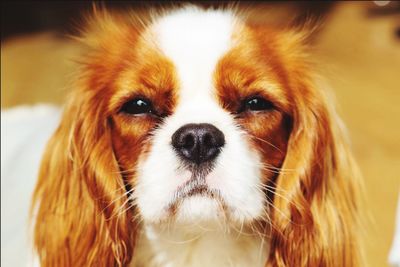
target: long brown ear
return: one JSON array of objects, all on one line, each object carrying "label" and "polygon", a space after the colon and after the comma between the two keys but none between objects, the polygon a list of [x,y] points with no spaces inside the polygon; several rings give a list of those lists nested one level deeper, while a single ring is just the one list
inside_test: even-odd
[{"label": "long brown ear", "polygon": [[359,209],[358,195],[360,179],[357,169],[354,163],[341,129],[341,124],[333,109],[326,102],[322,91],[316,87],[310,66],[305,61],[301,50],[293,45],[302,37],[293,35],[288,37],[281,37],[282,47],[283,63],[288,70],[288,84],[293,105],[293,123],[286,158],[282,168],[286,171],[281,173],[276,182],[277,193],[273,202],[271,251],[267,266],[360,266],[360,248],[358,243],[359,227],[358,213]]},{"label": "long brown ear", "polygon": [[[134,248],[135,232],[131,212],[127,207],[128,201],[123,179],[120,174],[118,165],[113,152],[106,101],[109,97],[107,91],[108,79],[115,73],[117,53],[116,49],[107,54],[107,48],[101,47],[104,51],[91,51],[89,57],[84,59],[84,63],[77,87],[66,106],[60,126],[49,142],[41,165],[40,174],[33,200],[33,211],[35,216],[34,243],[40,258],[41,266],[124,266],[130,262]],[[94,34],[108,39],[93,40],[90,36],[84,41],[90,46],[97,46],[105,43],[110,38],[112,44],[119,43],[117,38],[122,36],[122,26],[118,28],[112,24],[108,15],[104,14],[105,18],[97,25],[102,28],[102,32]]]},{"label": "long brown ear", "polygon": [[66,109],[61,124],[48,144],[41,166],[39,179],[34,196],[36,221],[34,234],[35,244],[40,258],[41,266],[108,266],[123,265],[129,262],[132,256],[135,234],[130,211],[123,207],[127,200],[123,181],[113,154],[110,134],[108,129],[107,121],[100,121],[100,114],[93,114],[98,106],[85,100],[81,101],[74,97],[75,103],[71,103]]}]

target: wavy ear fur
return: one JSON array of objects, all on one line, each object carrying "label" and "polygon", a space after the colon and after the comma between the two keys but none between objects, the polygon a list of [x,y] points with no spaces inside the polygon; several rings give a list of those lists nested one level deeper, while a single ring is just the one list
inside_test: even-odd
[{"label": "wavy ear fur", "polygon": [[293,105],[293,122],[286,159],[282,167],[285,171],[277,178],[276,185],[277,194],[273,202],[272,228],[271,251],[267,266],[360,266],[360,249],[358,241],[359,227],[358,213],[359,209],[358,191],[360,190],[360,177],[343,134],[340,121],[334,111],[325,100],[324,93],[316,85],[312,73],[301,46],[302,34],[285,34],[279,38],[283,64],[287,70],[287,79]]},{"label": "wavy ear fur", "polygon": [[[133,47],[136,33],[125,34],[132,28],[132,20],[129,25],[121,17],[114,18],[104,12],[95,12],[95,20],[90,24],[101,30],[93,31],[83,41],[90,48],[88,56],[83,59],[83,69],[78,85],[65,109],[61,124],[48,144],[42,163],[39,180],[34,194],[33,209],[36,219],[34,238],[42,266],[123,266],[129,263],[132,257],[136,231],[131,210],[124,210],[124,204],[128,201],[122,177],[112,149],[107,104],[104,100],[109,98],[106,90],[116,72],[122,67],[118,59],[123,58],[121,47]],[[287,35],[279,37],[277,43],[281,48],[282,61],[287,73],[287,84],[293,107],[293,124],[287,153],[282,172],[276,181],[277,194],[273,200],[271,250],[267,266],[356,266],[360,264],[358,237],[358,198],[359,176],[338,123],[338,119],[325,101],[322,93],[316,86],[308,65],[297,47],[301,35]]]},{"label": "wavy ear fur", "polygon": [[123,204],[127,200],[123,181],[113,154],[110,135],[108,129],[107,121],[100,121],[101,114],[93,114],[98,107],[84,96],[82,100],[71,104],[66,108],[61,124],[50,141],[43,159],[38,182],[33,201],[38,205],[34,237],[36,247],[40,256],[41,266],[107,266],[122,265],[130,260],[134,242],[134,233],[130,211],[120,211]]},{"label": "wavy ear fur", "polygon": [[[41,166],[39,178],[33,200],[33,210],[36,221],[34,232],[34,241],[40,260],[41,266],[123,266],[129,263],[132,257],[135,237],[135,229],[132,212],[123,207],[128,201],[124,183],[112,147],[106,99],[109,99],[107,88],[111,77],[118,67],[117,59],[122,52],[116,47],[106,47],[105,38],[114,40],[111,44],[134,41],[123,37],[124,25],[116,25],[113,18],[103,11],[99,12],[95,10],[95,23],[102,31],[95,33],[99,40],[92,34],[82,41],[88,46],[88,56],[84,58],[77,87],[66,106],[60,125],[48,144]],[[106,48],[109,53],[102,53]]]}]

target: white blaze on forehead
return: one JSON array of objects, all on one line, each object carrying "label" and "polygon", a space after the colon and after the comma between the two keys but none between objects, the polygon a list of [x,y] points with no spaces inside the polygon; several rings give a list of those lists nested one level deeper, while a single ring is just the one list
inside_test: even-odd
[{"label": "white blaze on forehead", "polygon": [[[260,180],[260,160],[257,153],[250,148],[243,137],[245,133],[238,127],[232,115],[221,107],[214,96],[213,76],[219,60],[234,46],[233,33],[242,25],[231,11],[206,11],[195,8],[186,8],[168,14],[156,20],[154,24],[148,29],[147,36],[168,59],[174,64],[179,82],[178,95],[179,101],[173,113],[165,119],[163,124],[155,130],[151,148],[148,154],[139,160],[137,173],[138,181],[134,195],[136,199],[143,218],[152,222],[169,217],[168,206],[174,198],[176,190],[192,177],[190,173],[182,172],[182,164],[171,144],[171,136],[182,126],[189,123],[209,123],[214,125],[224,133],[225,139],[225,144],[221,153],[216,160],[214,170],[207,177],[207,182],[210,188],[219,190],[228,207],[232,207],[234,220],[242,222],[258,217],[264,212],[264,193],[258,187]],[[201,216],[208,220],[215,219],[216,210],[214,202],[208,200],[200,201],[197,197],[181,205],[176,218],[192,220],[197,216]]]},{"label": "white blaze on forehead", "polygon": [[188,97],[193,98],[202,96],[210,95],[213,87],[212,81],[215,68],[219,59],[229,50],[234,26],[234,17],[230,12],[224,11],[206,11],[196,8],[188,8],[173,12],[163,17],[157,21],[153,28],[157,39],[157,43],[160,49],[175,65],[180,83],[180,89],[179,93],[180,97],[184,102]]}]

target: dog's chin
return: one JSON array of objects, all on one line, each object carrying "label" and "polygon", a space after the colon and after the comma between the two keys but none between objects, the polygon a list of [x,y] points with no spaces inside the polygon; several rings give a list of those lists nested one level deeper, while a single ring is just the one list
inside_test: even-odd
[{"label": "dog's chin", "polygon": [[219,190],[211,188],[207,182],[210,178],[212,170],[212,166],[208,166],[197,169],[191,169],[191,177],[185,182],[178,187],[174,194],[173,200],[169,204],[167,208],[169,216],[173,217],[174,221],[178,224],[205,223],[221,220],[225,217],[226,207],[224,199],[222,198]]},{"label": "dog's chin", "polygon": [[216,199],[210,196],[200,194],[187,197],[181,201],[180,205],[176,209],[175,214],[175,222],[178,224],[193,224],[197,223],[201,224],[214,222],[225,219],[224,209],[221,203]]},{"label": "dog's chin", "polygon": [[201,169],[186,169],[175,174],[170,178],[165,180],[171,182],[166,185],[173,189],[156,187],[156,190],[146,192],[143,190],[138,190],[138,207],[145,222],[154,225],[170,225],[182,226],[199,225],[203,226],[218,225],[230,225],[239,226],[250,223],[259,217],[264,210],[262,196],[254,195],[247,196],[246,192],[246,188],[243,189],[235,185],[224,183],[229,174],[222,170],[214,168]]}]

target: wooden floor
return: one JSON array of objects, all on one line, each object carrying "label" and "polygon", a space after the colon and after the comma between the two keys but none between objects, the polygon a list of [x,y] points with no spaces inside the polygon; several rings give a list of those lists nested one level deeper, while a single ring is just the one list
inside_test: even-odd
[{"label": "wooden floor", "polygon": [[[319,69],[336,95],[340,113],[348,126],[353,144],[353,149],[365,178],[366,192],[366,209],[371,219],[365,232],[365,245],[367,249],[367,258],[370,266],[387,266],[387,258],[393,235],[396,205],[400,187],[400,39],[395,38],[394,29],[399,26],[399,17],[370,18],[366,17],[366,10],[372,3],[353,2],[338,4],[326,22],[322,32],[318,35],[313,53],[319,65]],[[76,66],[70,59],[79,49],[64,39],[59,39],[50,34],[42,34],[30,37],[18,38],[3,43],[1,50],[1,103],[3,108],[21,104],[43,102],[61,103],[65,95],[69,77]]]}]

